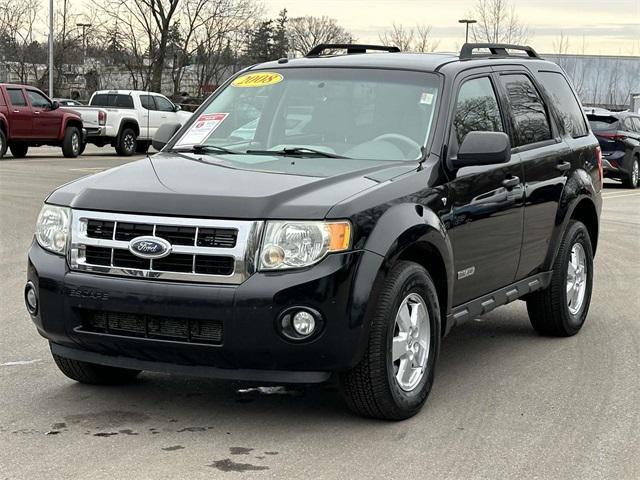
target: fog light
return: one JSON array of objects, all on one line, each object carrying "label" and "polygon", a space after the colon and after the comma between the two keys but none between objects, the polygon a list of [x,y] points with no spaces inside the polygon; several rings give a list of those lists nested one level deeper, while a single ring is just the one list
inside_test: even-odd
[{"label": "fog light", "polygon": [[315,328],[315,320],[313,315],[306,311],[298,311],[293,317],[293,328],[297,334],[305,337],[310,335],[314,332]]},{"label": "fog light", "polygon": [[28,282],[25,288],[25,300],[26,306],[30,314],[35,315],[38,309],[38,301],[36,291],[34,286],[32,282]]}]

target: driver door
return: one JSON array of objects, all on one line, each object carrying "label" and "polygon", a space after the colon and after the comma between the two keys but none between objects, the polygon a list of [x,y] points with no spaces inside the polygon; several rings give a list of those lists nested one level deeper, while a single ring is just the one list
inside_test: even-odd
[{"label": "driver door", "polygon": [[[514,282],[521,252],[524,207],[523,169],[519,155],[512,155],[509,162],[500,164],[464,167],[451,172],[453,178],[449,184],[452,200],[448,221],[450,237],[455,255],[455,273],[454,306],[462,304]],[[509,127],[503,115],[492,77],[488,74],[467,78],[460,82],[452,118],[448,154],[448,158],[455,156],[466,134],[472,131],[493,131],[509,133]]]},{"label": "driver door", "polygon": [[26,92],[31,106],[33,117],[33,137],[38,139],[49,140],[58,140],[62,122],[62,115],[60,111],[52,109],[52,102],[40,92],[27,89]]}]

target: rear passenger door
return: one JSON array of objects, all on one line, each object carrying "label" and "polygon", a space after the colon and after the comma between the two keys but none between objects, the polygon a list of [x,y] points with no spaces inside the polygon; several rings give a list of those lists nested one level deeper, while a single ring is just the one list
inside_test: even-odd
[{"label": "rear passenger door", "polygon": [[[520,280],[544,270],[545,261],[551,253],[550,249],[552,242],[558,208],[567,177],[574,164],[574,153],[569,142],[563,137],[552,120],[549,107],[541,93],[541,89],[529,71],[523,68],[515,71],[511,68],[502,70],[497,68],[500,88],[510,113],[514,135],[514,152],[519,153],[524,169],[525,202],[522,252],[516,278]],[[553,101],[561,102],[561,98]]]},{"label": "rear passenger door", "polygon": [[9,140],[14,139],[29,139],[33,138],[33,125],[32,112],[24,93],[24,89],[19,87],[6,88],[7,91],[9,104],[8,106],[9,122]]},{"label": "rear passenger door", "polygon": [[[508,163],[482,166],[464,167],[452,172],[453,179],[448,183],[452,193],[452,207],[449,234],[454,251],[455,271],[454,305],[457,306],[508,285],[513,282],[518,266],[522,239],[523,211],[522,167],[518,155],[513,155]],[[509,127],[498,101],[497,90],[489,69],[484,73],[467,77],[458,83],[450,130],[447,158],[453,158],[467,133],[474,131],[496,131],[509,133]]]}]

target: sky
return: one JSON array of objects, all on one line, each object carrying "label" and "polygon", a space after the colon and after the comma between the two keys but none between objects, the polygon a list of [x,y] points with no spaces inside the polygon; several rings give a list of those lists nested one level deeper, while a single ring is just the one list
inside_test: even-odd
[{"label": "sky", "polygon": [[[562,31],[569,41],[569,53],[616,55],[640,55],[640,0],[511,0],[521,21],[529,26],[530,32],[529,44],[541,53],[556,53],[559,36]],[[326,15],[335,18],[361,42],[379,42],[378,35],[394,22],[409,26],[417,24],[432,25],[434,36],[441,40],[439,51],[455,51],[464,41],[464,26],[456,21],[472,13],[477,0],[264,0],[267,15],[275,17],[282,8],[287,8],[290,17],[309,15],[319,16]]]}]

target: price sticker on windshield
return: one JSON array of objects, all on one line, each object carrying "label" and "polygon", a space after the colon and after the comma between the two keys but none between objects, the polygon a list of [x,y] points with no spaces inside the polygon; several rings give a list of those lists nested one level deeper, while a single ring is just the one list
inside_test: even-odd
[{"label": "price sticker on windshield", "polygon": [[284,78],[281,74],[274,72],[256,72],[243,75],[237,78],[232,82],[232,86],[246,88],[267,86],[276,84],[281,82]]},{"label": "price sticker on windshield", "polygon": [[227,117],[229,113],[215,113],[211,114],[201,114],[183,137],[178,142],[175,146],[194,145],[198,145],[204,142],[220,125]]}]

